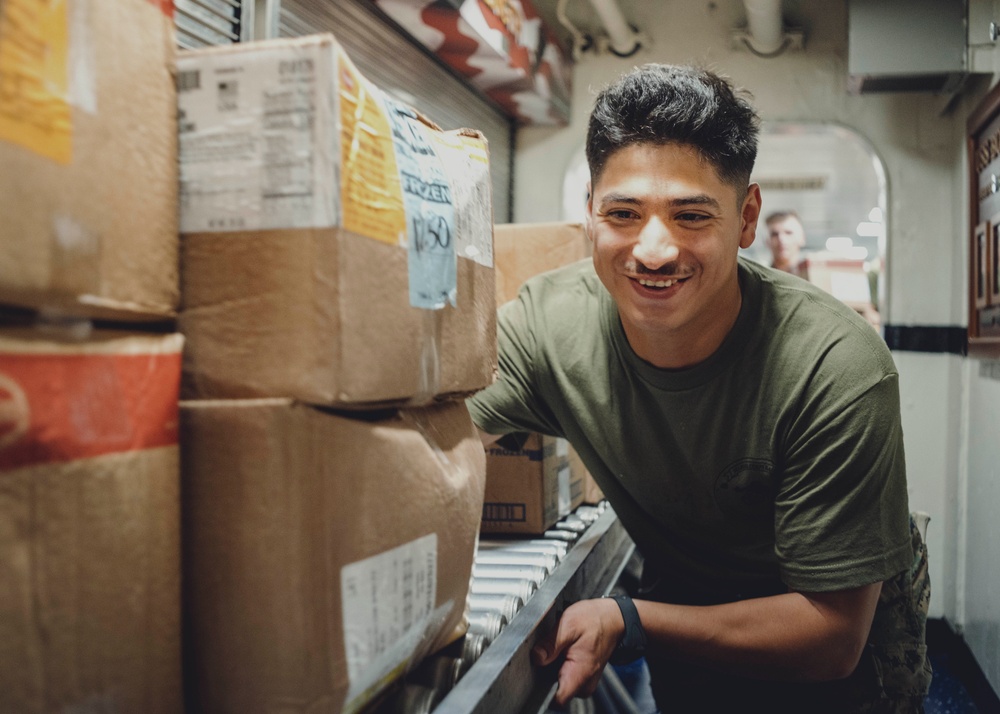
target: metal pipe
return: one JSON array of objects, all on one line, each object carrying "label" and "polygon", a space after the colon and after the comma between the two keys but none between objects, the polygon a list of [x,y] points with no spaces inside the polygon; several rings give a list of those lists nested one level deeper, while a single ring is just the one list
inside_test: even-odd
[{"label": "metal pipe", "polygon": [[769,54],[779,51],[785,43],[785,33],[782,25],[781,6],[781,0],[743,0],[747,15],[748,35],[747,42],[752,50],[762,54]]},{"label": "metal pipe", "polygon": [[628,56],[635,53],[641,46],[641,37],[625,18],[616,0],[589,0],[609,35],[609,47],[611,51],[620,56]]}]

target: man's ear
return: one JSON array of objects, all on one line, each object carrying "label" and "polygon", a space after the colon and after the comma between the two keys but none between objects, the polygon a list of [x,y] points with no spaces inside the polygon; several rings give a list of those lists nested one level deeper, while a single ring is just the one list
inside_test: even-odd
[{"label": "man's ear", "polygon": [[741,213],[740,247],[744,249],[749,248],[755,240],[757,223],[761,214],[762,206],[760,188],[758,184],[754,183],[748,187],[746,196],[742,204]]}]

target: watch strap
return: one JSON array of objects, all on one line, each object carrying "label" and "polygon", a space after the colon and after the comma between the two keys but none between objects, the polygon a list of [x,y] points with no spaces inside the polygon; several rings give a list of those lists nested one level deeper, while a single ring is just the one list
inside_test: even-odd
[{"label": "watch strap", "polygon": [[610,660],[611,664],[623,664],[633,661],[643,655],[647,644],[647,636],[632,598],[626,595],[610,596],[617,604],[621,612],[625,627],[623,635],[617,647]]}]

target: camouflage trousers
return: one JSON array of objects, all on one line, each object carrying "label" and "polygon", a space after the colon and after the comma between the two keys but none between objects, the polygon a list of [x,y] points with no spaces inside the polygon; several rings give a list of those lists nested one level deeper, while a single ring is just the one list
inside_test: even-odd
[{"label": "camouflage trousers", "polygon": [[913,560],[911,567],[883,584],[878,607],[888,614],[873,629],[869,637],[869,649],[858,668],[866,665],[866,658],[874,667],[874,675],[880,688],[888,696],[868,701],[858,711],[867,714],[907,714],[924,712],[923,703],[931,682],[932,672],[926,652],[925,635],[931,588],[928,571],[927,548],[912,516],[910,525]]}]

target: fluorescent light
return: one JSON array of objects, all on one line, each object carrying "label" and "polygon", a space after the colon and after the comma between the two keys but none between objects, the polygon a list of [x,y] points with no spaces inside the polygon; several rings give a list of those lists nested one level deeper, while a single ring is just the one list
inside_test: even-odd
[{"label": "fluorescent light", "polygon": [[860,222],[855,230],[859,236],[874,237],[881,236],[884,230],[883,225],[884,224],[872,222]]},{"label": "fluorescent light", "polygon": [[842,253],[850,250],[853,246],[853,242],[852,238],[845,236],[832,236],[827,239],[825,243],[826,249],[831,252]]}]

